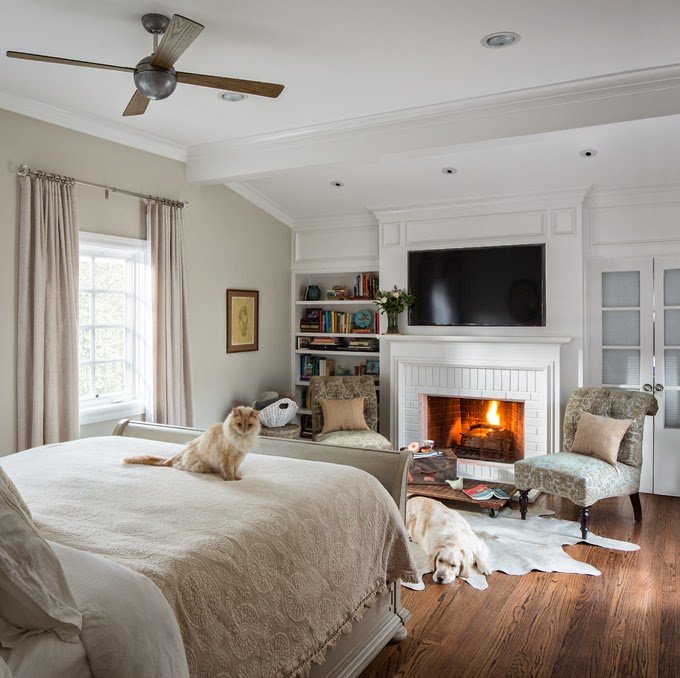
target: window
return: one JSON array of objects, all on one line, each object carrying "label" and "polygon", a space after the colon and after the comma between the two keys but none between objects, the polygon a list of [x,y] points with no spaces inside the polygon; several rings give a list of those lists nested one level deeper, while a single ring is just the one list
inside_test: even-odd
[{"label": "window", "polygon": [[148,362],[145,357],[148,314],[146,288],[146,242],[134,239],[99,235],[80,232],[79,304],[79,389],[81,424],[144,412],[144,367]]}]

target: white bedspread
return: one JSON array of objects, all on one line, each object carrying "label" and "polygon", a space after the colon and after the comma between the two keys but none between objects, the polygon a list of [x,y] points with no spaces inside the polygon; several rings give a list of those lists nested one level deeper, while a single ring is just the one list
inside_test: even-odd
[{"label": "white bedspread", "polygon": [[124,675],[139,678],[186,678],[189,674],[180,631],[171,608],[158,587],[146,577],[105,558],[74,549],[55,542],[50,542],[61,564],[79,610],[84,615],[80,643],[62,642],[53,632],[26,637],[15,649],[2,651],[14,678],[46,678],[54,676],[73,678],[120,678]]},{"label": "white bedspread", "polygon": [[88,552],[100,554],[149,577],[161,589],[173,609],[182,632],[191,676],[253,677],[306,675],[313,660],[319,662],[333,643],[391,581],[417,577],[409,555],[405,530],[394,501],[375,478],[355,468],[251,454],[240,468],[244,478],[237,482],[225,482],[215,475],[193,474],[174,469],[122,465],[123,456],[144,452],[171,455],[179,446],[153,441],[112,437],[82,440],[39,448],[3,459],[3,466],[18,486],[47,538]]}]

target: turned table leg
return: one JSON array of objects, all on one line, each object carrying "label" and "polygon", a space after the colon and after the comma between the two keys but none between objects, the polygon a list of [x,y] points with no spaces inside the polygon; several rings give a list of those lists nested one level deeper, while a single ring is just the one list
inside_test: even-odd
[{"label": "turned table leg", "polygon": [[589,515],[590,506],[585,506],[580,508],[580,523],[582,539],[586,541],[588,533]]},{"label": "turned table leg", "polygon": [[528,499],[529,489],[525,490],[520,490],[520,495],[519,502],[521,518],[522,520],[526,519],[528,507]]}]

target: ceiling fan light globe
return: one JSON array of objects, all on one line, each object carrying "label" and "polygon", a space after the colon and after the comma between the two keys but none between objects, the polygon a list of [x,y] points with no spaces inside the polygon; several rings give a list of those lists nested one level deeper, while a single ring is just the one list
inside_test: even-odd
[{"label": "ceiling fan light globe", "polygon": [[165,69],[154,66],[151,62],[151,57],[147,57],[138,63],[134,74],[134,80],[137,90],[147,98],[153,100],[161,100],[167,98],[175,91],[177,83],[176,72],[174,68]]}]

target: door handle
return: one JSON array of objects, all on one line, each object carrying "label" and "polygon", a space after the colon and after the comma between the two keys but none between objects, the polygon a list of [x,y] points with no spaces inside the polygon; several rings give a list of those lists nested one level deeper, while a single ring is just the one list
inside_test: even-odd
[{"label": "door handle", "polygon": [[655,389],[657,392],[661,392],[664,390],[664,386],[661,384],[656,384]]},{"label": "door handle", "polygon": [[647,383],[643,385],[643,390],[646,392],[652,392],[653,390],[653,388],[651,384]]}]

